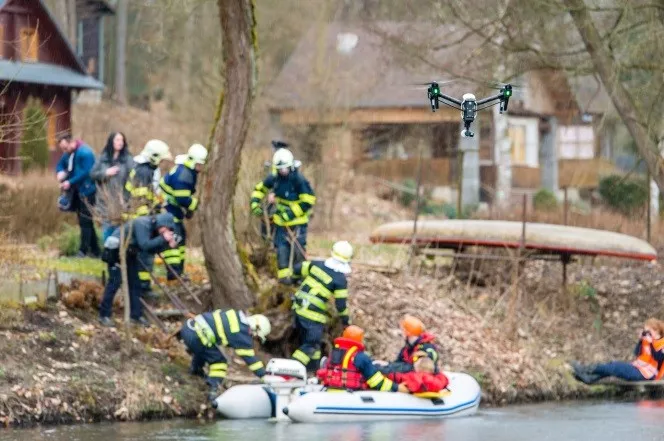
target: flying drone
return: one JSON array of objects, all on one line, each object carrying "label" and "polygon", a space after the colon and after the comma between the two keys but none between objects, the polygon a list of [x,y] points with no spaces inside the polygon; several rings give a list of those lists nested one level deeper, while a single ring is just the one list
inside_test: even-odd
[{"label": "flying drone", "polygon": [[470,129],[471,125],[475,119],[478,111],[492,106],[496,104],[500,104],[500,114],[507,110],[510,98],[512,95],[512,85],[508,84],[502,85],[498,94],[477,100],[474,94],[470,93],[463,94],[461,101],[455,98],[441,93],[440,84],[448,83],[453,81],[440,82],[433,82],[422,84],[422,86],[428,86],[427,91],[429,101],[431,105],[432,113],[438,109],[441,102],[451,107],[461,111],[464,128],[462,132],[462,136],[467,137],[473,137],[474,133]]}]

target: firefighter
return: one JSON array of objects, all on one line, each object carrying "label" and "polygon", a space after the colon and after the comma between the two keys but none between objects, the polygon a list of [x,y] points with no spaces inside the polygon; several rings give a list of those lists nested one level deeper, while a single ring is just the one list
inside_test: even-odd
[{"label": "firefighter", "polygon": [[345,328],[350,324],[350,319],[347,302],[348,290],[346,275],[351,272],[350,263],[353,253],[353,249],[350,243],[345,241],[340,241],[333,244],[331,257],[324,261],[317,260],[304,262],[294,267],[294,277],[304,279],[294,296],[293,303],[295,329],[298,334],[300,347],[294,351],[291,357],[306,366],[308,371],[315,371],[318,367],[321,357],[321,344],[326,324],[330,315],[328,311],[328,301],[334,297],[336,310]]},{"label": "firefighter", "polygon": [[136,325],[149,326],[148,322],[143,316],[142,304],[140,300],[141,290],[139,271],[143,269],[138,256],[143,253],[153,254],[178,247],[178,243],[174,235],[175,224],[173,216],[169,213],[162,213],[155,216],[140,216],[128,222],[116,229],[110,237],[106,240],[102,254],[102,260],[108,264],[109,278],[99,310],[100,315],[99,320],[103,326],[113,327],[114,325],[110,318],[115,295],[120,287],[122,278],[119,262],[120,240],[121,227],[129,239],[126,254],[126,260],[130,305],[130,315],[132,323]]},{"label": "firefighter", "polygon": [[205,363],[209,365],[206,381],[209,387],[208,399],[213,402],[217,396],[219,387],[227,376],[228,362],[218,346],[233,348],[236,355],[242,358],[251,371],[261,379],[265,374],[264,364],[256,356],[253,346],[253,337],[258,337],[263,343],[271,330],[271,325],[268,318],[259,314],[247,316],[244,312],[233,309],[220,309],[210,312],[205,312],[187,320],[182,327],[178,335],[179,339],[184,343],[192,357],[190,373],[197,376],[205,377],[203,369]]},{"label": "firefighter", "polygon": [[[161,211],[161,206],[156,188],[154,186],[153,179],[162,161],[172,159],[169,147],[164,141],[153,139],[147,142],[141,152],[134,157],[134,164],[124,188],[125,192],[125,198],[128,202],[131,218],[156,214]],[[154,254],[141,253],[138,257],[146,268],[140,268],[139,275],[144,297],[154,297],[152,291],[151,274],[154,264]]]},{"label": "firefighter", "polygon": [[[193,144],[189,149],[187,155],[179,155],[176,159],[176,164],[165,177],[160,180],[160,187],[164,194],[166,202],[166,210],[174,215],[176,224],[176,232],[181,238],[180,247],[176,250],[170,250],[164,254],[164,259],[173,269],[177,275],[182,275],[184,271],[186,243],[186,233],[183,220],[191,218],[198,207],[198,199],[194,196],[196,189],[197,178],[198,174],[206,163],[208,152],[206,148],[200,144]],[[168,270],[168,280],[174,280],[178,277]]]},{"label": "firefighter", "polygon": [[274,242],[277,254],[278,272],[277,276],[283,284],[292,284],[291,252],[293,265],[303,261],[306,248],[307,229],[310,213],[317,200],[309,182],[295,167],[293,155],[288,149],[282,148],[275,152],[272,163],[277,170],[277,175],[270,174],[262,181],[257,184],[252,192],[250,208],[255,216],[263,216],[262,201],[269,192],[268,204],[276,203],[276,210],[272,217],[272,221],[275,227]]},{"label": "firefighter", "polygon": [[383,375],[374,365],[371,359],[364,351],[364,329],[354,325],[346,327],[341,337],[334,340],[334,347],[324,367],[317,371],[317,376],[327,388],[338,390],[352,390],[371,389],[379,391],[408,393],[409,391],[405,384],[397,384]]}]

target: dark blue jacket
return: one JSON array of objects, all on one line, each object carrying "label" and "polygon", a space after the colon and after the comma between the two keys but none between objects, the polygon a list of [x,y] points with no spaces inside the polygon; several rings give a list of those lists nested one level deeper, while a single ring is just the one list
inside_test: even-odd
[{"label": "dark blue jacket", "polygon": [[[165,226],[172,230],[174,225],[172,215],[164,212],[157,216],[143,216],[136,218],[130,222],[124,224],[125,234],[131,233],[131,237],[128,248],[137,251],[150,254],[154,254],[162,252],[170,248],[168,243],[158,231],[160,226]],[[119,239],[120,235],[120,230],[119,228],[114,231],[113,235]]]},{"label": "dark blue jacket", "polygon": [[326,323],[329,316],[328,301],[334,297],[337,312],[345,327],[350,324],[350,319],[347,305],[348,291],[347,277],[342,272],[337,272],[326,266],[323,260],[313,260],[294,265],[292,276],[296,279],[304,278],[295,296],[298,305],[295,309],[295,314],[310,320],[322,323]]},{"label": "dark blue jacket", "polygon": [[266,195],[271,191],[275,194],[277,209],[272,219],[275,224],[279,226],[288,226],[303,225],[308,223],[310,214],[316,202],[316,196],[308,180],[296,170],[292,170],[287,176],[282,176],[278,174],[270,174],[262,181],[256,185],[251,195],[251,208],[258,206]]},{"label": "dark blue jacket", "polygon": [[181,221],[186,215],[194,212],[198,207],[198,200],[194,195],[196,191],[197,175],[198,175],[193,162],[188,161],[184,163],[174,166],[167,175],[162,178],[160,182],[160,187],[164,193],[167,204],[165,209],[174,216],[177,221]]},{"label": "dark blue jacket", "polygon": [[87,144],[77,141],[79,144],[74,153],[73,167],[71,172],[68,170],[70,153],[64,153],[58,162],[56,168],[56,172],[64,171],[68,173],[66,180],[70,183],[73,190],[78,192],[82,196],[86,197],[96,193],[96,186],[90,174],[95,164],[96,160],[94,152]]}]

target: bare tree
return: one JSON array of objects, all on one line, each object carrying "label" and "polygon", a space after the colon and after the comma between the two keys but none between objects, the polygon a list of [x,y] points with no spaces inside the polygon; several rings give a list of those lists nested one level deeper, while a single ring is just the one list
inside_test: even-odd
[{"label": "bare tree", "polygon": [[218,0],[222,34],[224,71],[224,86],[217,115],[215,131],[210,154],[209,168],[203,181],[202,231],[204,256],[213,291],[213,303],[217,306],[225,305],[242,308],[251,306],[256,298],[247,285],[235,235],[232,207],[240,167],[241,153],[248,130],[257,78],[257,45],[255,11],[252,0]]},{"label": "bare tree", "polygon": [[657,133],[650,132],[646,123],[648,119],[647,115],[643,115],[637,107],[634,101],[620,80],[620,71],[614,67],[615,60],[605,45],[599,32],[583,0],[563,0],[571,16],[575,23],[594,66],[616,109],[633,138],[639,153],[646,163],[651,176],[655,179],[660,190],[664,190],[664,176],[661,169],[661,157],[659,153],[656,138]]},{"label": "bare tree", "polygon": [[127,105],[126,76],[126,60],[127,38],[128,4],[127,0],[118,0],[116,12],[116,35],[115,86],[115,93],[117,101],[123,105]]}]

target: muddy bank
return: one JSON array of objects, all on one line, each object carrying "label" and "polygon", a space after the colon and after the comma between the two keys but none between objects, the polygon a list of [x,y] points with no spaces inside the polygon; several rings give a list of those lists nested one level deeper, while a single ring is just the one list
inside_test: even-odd
[{"label": "muddy bank", "polygon": [[[636,334],[645,318],[662,310],[661,279],[657,268],[641,264],[616,265],[598,261],[591,265],[577,265],[571,269],[569,290],[561,294],[556,264],[527,263],[514,303],[511,298],[515,294],[498,281],[485,279],[508,271],[493,264],[491,270],[481,268],[423,269],[418,277],[357,269],[350,277],[350,304],[354,322],[365,328],[368,349],[375,359],[393,359],[402,343],[397,324],[404,312],[419,315],[437,337],[445,370],[469,372],[483,385],[482,406],[549,400],[616,396],[622,392],[611,387],[581,385],[572,378],[567,361],[575,358],[586,362],[630,358]],[[0,309],[0,351],[3,355],[0,370],[0,422],[8,426],[182,417],[213,418],[215,413],[206,406],[204,380],[187,375],[189,360],[182,345],[152,328],[148,330],[107,329],[96,326],[95,305],[99,287],[80,287],[65,293],[59,302],[29,309]],[[235,382],[254,380],[239,359],[232,359],[229,386]],[[289,324],[287,308],[272,310],[276,336],[288,334],[283,328]],[[285,346],[272,345],[273,356],[286,355]],[[169,330],[176,330],[179,321],[168,322]],[[116,317],[121,317],[121,304],[117,304]]]}]

